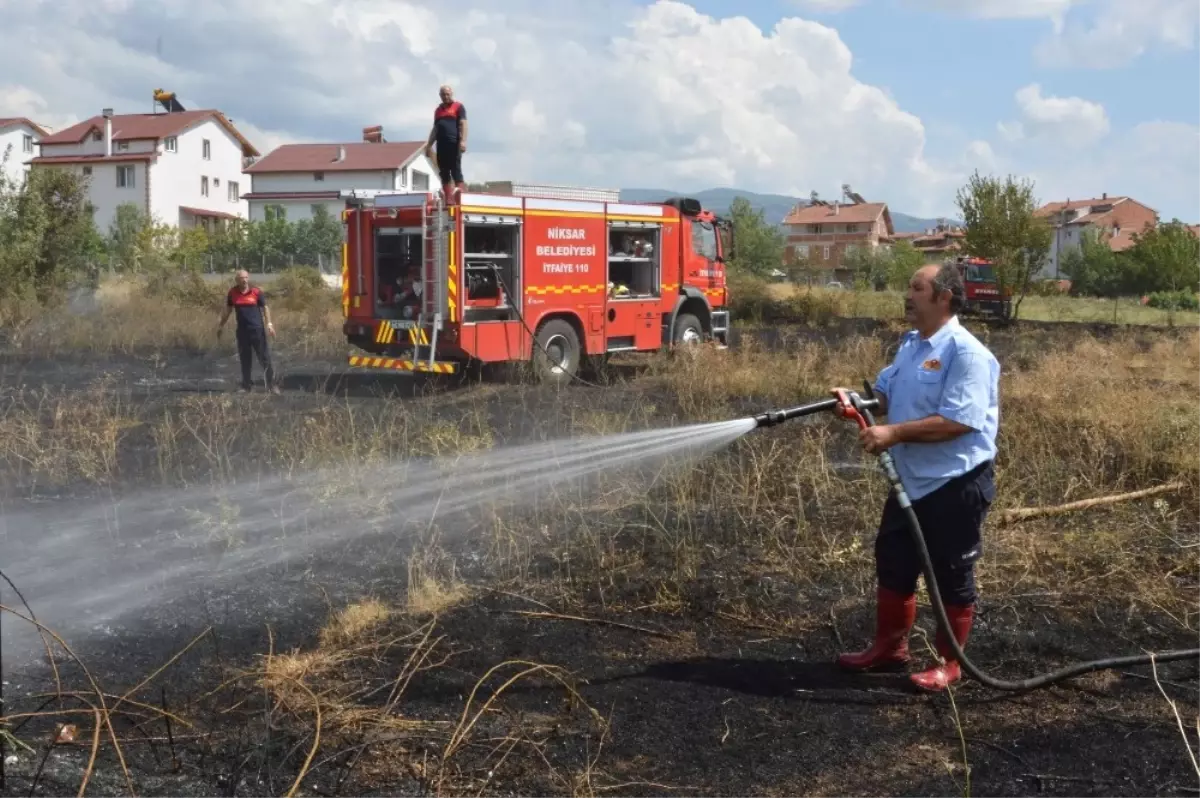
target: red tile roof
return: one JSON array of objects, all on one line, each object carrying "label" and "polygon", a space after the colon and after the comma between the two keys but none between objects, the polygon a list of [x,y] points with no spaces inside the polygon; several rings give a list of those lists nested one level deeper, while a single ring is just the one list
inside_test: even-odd
[{"label": "red tile roof", "polygon": [[[376,171],[399,169],[423,150],[425,145],[424,141],[406,142],[382,142],[378,143],[358,142],[339,144],[292,144],[280,146],[243,171],[250,174],[296,172]],[[336,160],[340,148],[344,148],[345,158],[340,161]]]},{"label": "red tile roof", "polygon": [[241,195],[241,199],[252,200],[264,200],[268,199],[281,200],[303,200],[338,199],[340,195],[339,191],[294,191],[266,192],[261,191],[257,192],[251,192]]},{"label": "red tile roof", "polygon": [[1036,211],[1035,215],[1042,216],[1067,210],[1077,210],[1095,205],[1114,204],[1130,199],[1125,196],[1110,196],[1099,198],[1073,200],[1065,202],[1051,202],[1044,205]]},{"label": "red tile roof", "polygon": [[827,223],[850,224],[872,224],[882,215],[885,219],[889,235],[893,231],[887,203],[861,203],[859,204],[841,205],[837,210],[831,205],[811,205],[803,207],[797,206],[783,219],[783,224],[820,224]]},{"label": "red tile roof", "polygon": [[120,162],[135,162],[156,160],[157,156],[153,153],[115,153],[111,156],[106,156],[102,153],[98,154],[46,156],[39,156],[32,159],[27,163],[52,165],[57,164],[63,165]]},{"label": "red tile roof", "polygon": [[11,118],[0,118],[0,129],[23,124],[27,125],[35,131],[39,137],[44,137],[48,135],[48,131],[39,125],[27,118],[23,117],[13,117]]},{"label": "red tile roof", "polygon": [[[257,150],[233,125],[220,111],[210,109],[169,113],[143,114],[117,114],[112,116],[113,141],[148,140],[157,140],[177,134],[200,122],[212,119],[229,131],[241,144],[244,156],[255,156],[259,154]],[[44,145],[59,145],[80,143],[94,130],[104,130],[104,116],[98,115],[43,138],[40,143]]]}]

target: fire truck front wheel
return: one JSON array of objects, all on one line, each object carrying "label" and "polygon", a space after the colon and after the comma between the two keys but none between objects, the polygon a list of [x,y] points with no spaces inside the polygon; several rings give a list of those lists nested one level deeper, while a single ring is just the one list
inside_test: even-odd
[{"label": "fire truck front wheel", "polygon": [[532,359],[538,376],[545,381],[560,384],[564,384],[571,381],[578,371],[581,360],[581,349],[579,337],[573,326],[564,319],[551,319],[541,326],[538,331]]},{"label": "fire truck front wheel", "polygon": [[704,329],[697,317],[689,313],[681,313],[676,319],[673,337],[675,346],[686,346],[701,343],[704,339]]}]

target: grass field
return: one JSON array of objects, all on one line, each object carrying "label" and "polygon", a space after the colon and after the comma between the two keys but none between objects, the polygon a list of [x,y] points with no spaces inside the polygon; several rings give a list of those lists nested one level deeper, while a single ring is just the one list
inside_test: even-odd
[{"label": "grass field", "polygon": [[[1116,301],[1079,297],[1057,296],[1027,296],[1020,305],[1019,318],[1026,321],[1093,323],[1146,326],[1200,326],[1200,313],[1188,311],[1171,312],[1142,305],[1134,298],[1124,298]],[[903,294],[892,291],[878,292],[838,291],[777,283],[765,285],[767,293],[773,300],[786,302],[810,292],[838,308],[838,315],[853,317],[880,318],[901,318],[903,310]]]},{"label": "grass field", "polygon": [[[733,350],[623,358],[600,375],[601,387],[458,382],[346,373],[337,297],[299,292],[275,309],[283,396],[237,395],[232,341],[216,342],[213,297],[182,288],[161,301],[115,291],[69,313],[30,314],[9,324],[0,361],[0,481],[6,509],[5,570],[42,624],[63,637],[52,661],[10,612],[4,623],[7,794],[76,792],[86,780],[89,794],[551,794],[562,795],[907,794],[1187,795],[1195,786],[1197,666],[1191,662],[1104,672],[1028,695],[1000,695],[969,682],[935,698],[907,694],[895,677],[843,677],[831,664],[838,652],[866,644],[872,627],[872,537],[887,487],[845,423],[832,418],[755,432],[706,456],[564,481],[530,495],[489,492],[481,502],[454,500],[475,456],[513,445],[719,420],[826,396],[830,385],[858,385],[884,365],[901,327],[865,319],[847,328],[778,326],[744,330]],[[1200,522],[1200,331],[1101,327],[977,329],[1004,364],[997,508],[985,532],[979,620],[967,649],[988,672],[1021,678],[1082,659],[1196,645]],[[1142,500],[1006,523],[1002,513],[1171,484],[1175,488]],[[926,662],[935,626],[923,600],[913,647]],[[437,468],[450,475],[429,495],[413,492]],[[514,477],[497,468],[491,487],[512,486]],[[3,605],[26,613],[7,589]]]}]

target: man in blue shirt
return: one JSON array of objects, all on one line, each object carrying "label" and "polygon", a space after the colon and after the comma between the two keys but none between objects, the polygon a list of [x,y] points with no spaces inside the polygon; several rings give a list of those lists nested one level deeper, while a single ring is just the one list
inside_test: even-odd
[{"label": "man in blue shirt", "polygon": [[[893,362],[881,371],[873,387],[888,422],[859,431],[863,447],[873,455],[889,449],[924,533],[940,593],[958,644],[964,647],[972,624],[976,597],[974,565],[982,553],[981,527],[995,495],[993,467],[999,418],[999,363],[983,344],[960,324],[956,315],[966,298],[962,278],[954,264],[924,266],[913,275],[905,305],[906,317],[915,328],[905,334]],[[918,551],[895,495],[888,495],[876,538],[877,610],[875,643],[865,651],[840,656],[839,665],[850,670],[865,670],[908,662],[908,636],[916,616],[915,592],[921,569]],[[944,663],[909,677],[916,687],[929,691],[942,690],[961,677],[960,666],[939,628],[936,647]]]}]

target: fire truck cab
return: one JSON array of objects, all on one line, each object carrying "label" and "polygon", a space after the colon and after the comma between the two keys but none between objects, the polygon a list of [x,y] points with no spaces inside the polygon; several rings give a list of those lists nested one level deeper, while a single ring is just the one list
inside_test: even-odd
[{"label": "fire truck cab", "polygon": [[1011,288],[1001,289],[996,269],[991,260],[967,256],[957,256],[953,261],[963,278],[966,296],[964,314],[993,315],[1006,321],[1011,316]]},{"label": "fire truck cab", "polygon": [[459,372],[470,364],[531,361],[541,377],[553,382],[569,382],[588,359],[626,351],[654,351],[668,345],[713,341],[720,347],[728,344],[729,317],[725,272],[726,252],[720,230],[729,225],[691,198],[671,198],[659,203],[621,203],[616,191],[506,184],[502,190],[464,193],[455,203],[445,204],[441,192],[345,191],[342,297],[345,335],[349,344],[366,354],[349,356],[351,367],[446,374]]}]

